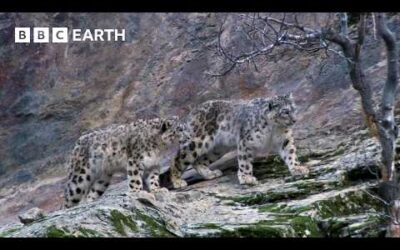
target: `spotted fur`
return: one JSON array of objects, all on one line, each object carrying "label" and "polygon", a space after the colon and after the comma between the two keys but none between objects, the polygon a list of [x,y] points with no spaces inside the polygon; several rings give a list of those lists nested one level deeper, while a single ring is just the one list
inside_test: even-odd
[{"label": "spotted fur", "polygon": [[237,150],[238,170],[237,174],[240,184],[257,184],[257,180],[253,175],[253,167],[252,163],[255,156],[271,153],[280,155],[293,175],[306,175],[310,171],[297,162],[296,151],[292,134],[292,127],[296,121],[295,114],[295,105],[291,94],[272,98],[258,98],[247,101],[232,101],[216,100],[205,102],[190,113],[187,124],[188,140],[181,144],[170,171],[171,181],[175,189],[188,185],[181,177],[184,170],[191,166],[205,179],[212,179],[223,175],[220,170],[210,170],[207,166],[232,150]]},{"label": "spotted fur", "polygon": [[182,128],[178,122],[177,117],[172,117],[167,119],[159,118],[148,120],[139,120],[130,124],[118,125],[112,125],[103,129],[96,130],[83,135],[78,139],[70,157],[69,164],[69,175],[65,190],[65,207],[68,208],[78,204],[81,200],[92,201],[96,199],[104,193],[108,186],[112,177],[115,173],[122,172],[126,173],[128,178],[129,190],[134,193],[142,190],[145,183],[150,192],[160,190],[159,179],[160,168],[159,163],[164,151],[168,150],[169,146],[175,143],[178,144],[181,137]]}]

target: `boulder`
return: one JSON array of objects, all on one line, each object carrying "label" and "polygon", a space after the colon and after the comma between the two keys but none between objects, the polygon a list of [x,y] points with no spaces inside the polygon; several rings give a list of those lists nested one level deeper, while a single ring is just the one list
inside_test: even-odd
[{"label": "boulder", "polygon": [[45,217],[45,213],[42,209],[35,207],[30,209],[24,213],[19,215],[18,217],[20,221],[24,224],[28,224],[41,219]]}]

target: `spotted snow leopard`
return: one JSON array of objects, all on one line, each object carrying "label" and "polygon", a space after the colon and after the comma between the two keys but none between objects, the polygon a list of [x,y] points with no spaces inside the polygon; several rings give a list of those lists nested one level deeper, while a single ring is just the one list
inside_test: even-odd
[{"label": "spotted snow leopard", "polygon": [[116,172],[122,172],[127,174],[130,193],[136,193],[142,190],[145,183],[150,192],[155,192],[160,190],[159,180],[160,168],[159,164],[164,152],[168,151],[168,147],[174,143],[179,144],[183,130],[176,117],[171,118],[159,118],[147,120],[139,120],[129,124],[119,125],[112,125],[103,129],[99,129],[83,135],[78,139],[70,157],[69,164],[69,175],[65,191],[65,202],[64,206],[67,208],[76,205],[84,198],[88,201],[92,201],[96,199],[104,193],[108,186],[111,178]]},{"label": "spotted snow leopard", "polygon": [[212,179],[223,175],[220,170],[210,170],[207,166],[228,152],[237,150],[238,170],[237,174],[240,184],[253,185],[259,183],[253,175],[253,167],[252,163],[255,156],[271,153],[280,155],[288,167],[292,175],[307,175],[309,172],[308,168],[300,165],[296,157],[296,150],[292,133],[292,128],[296,121],[295,114],[295,106],[292,94],[282,96],[276,96],[272,98],[257,98],[246,101],[236,101],[216,100],[208,101],[200,105],[189,114],[187,124],[188,140],[181,144],[170,170],[171,181],[174,188],[185,187],[187,184],[181,177],[184,170],[191,166],[205,179]]}]

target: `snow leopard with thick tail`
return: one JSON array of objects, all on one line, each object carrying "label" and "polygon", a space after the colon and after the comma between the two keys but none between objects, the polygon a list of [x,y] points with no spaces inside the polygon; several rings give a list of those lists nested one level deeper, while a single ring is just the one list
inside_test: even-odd
[{"label": "snow leopard with thick tail", "polygon": [[237,150],[238,170],[237,174],[240,184],[247,185],[254,185],[258,183],[257,179],[253,176],[253,161],[256,155],[270,153],[279,154],[288,167],[291,174],[304,176],[309,174],[309,169],[299,164],[296,155],[296,149],[292,132],[292,128],[296,121],[296,108],[291,94],[268,98],[257,98],[246,101],[211,100],[200,105],[189,113],[187,124],[187,132],[189,139],[181,144],[170,170],[171,181],[174,188],[186,187],[187,183],[181,178],[184,170],[191,166],[205,179],[213,179],[222,175],[221,170],[210,170],[208,166],[230,151]]},{"label": "snow leopard with thick tail", "polygon": [[71,207],[78,204],[84,199],[88,202],[95,200],[102,195],[109,185],[111,179],[114,174],[120,172],[127,174],[128,180],[129,194],[136,194],[143,191],[144,183],[150,192],[165,191],[160,187],[159,180],[161,158],[169,149],[171,145],[176,144],[183,138],[183,128],[179,122],[177,117],[169,118],[158,118],[147,120],[139,120],[129,124],[117,125],[111,125],[103,129],[98,129],[83,135],[78,139],[73,150],[68,163],[69,167],[69,175],[65,190],[65,208]]}]

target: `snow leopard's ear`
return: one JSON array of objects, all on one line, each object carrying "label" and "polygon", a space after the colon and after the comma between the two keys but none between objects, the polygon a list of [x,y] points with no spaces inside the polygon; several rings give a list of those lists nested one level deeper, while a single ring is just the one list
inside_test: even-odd
[{"label": "snow leopard's ear", "polygon": [[271,100],[268,104],[268,109],[265,111],[271,111],[275,109],[275,108],[279,106],[279,103],[272,101]]},{"label": "snow leopard's ear", "polygon": [[178,123],[179,119],[179,117],[177,116],[173,116],[169,118],[163,120],[161,127],[161,133],[164,133],[165,132],[173,126],[174,126],[174,124]]},{"label": "snow leopard's ear", "polygon": [[290,92],[284,96],[284,98],[290,100],[288,99],[293,99],[293,95],[292,92]]},{"label": "snow leopard's ear", "polygon": [[177,116],[171,116],[170,120],[174,122],[175,122],[179,121],[179,117]]},{"label": "snow leopard's ear", "polygon": [[167,124],[164,122],[163,123],[161,127],[161,133],[164,133],[168,128]]},{"label": "snow leopard's ear", "polygon": [[162,122],[161,129],[161,133],[163,133],[167,131],[172,125],[172,124],[170,120],[165,120]]}]

